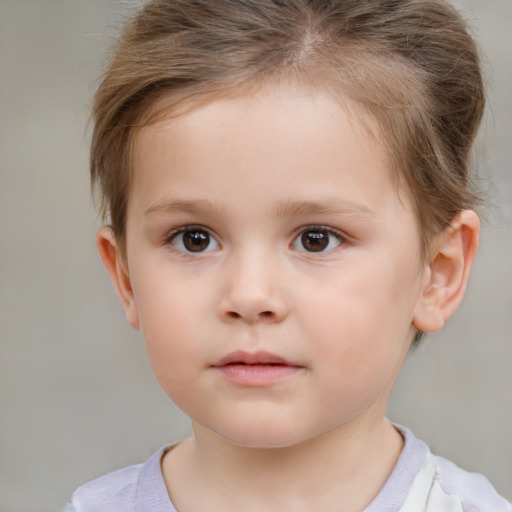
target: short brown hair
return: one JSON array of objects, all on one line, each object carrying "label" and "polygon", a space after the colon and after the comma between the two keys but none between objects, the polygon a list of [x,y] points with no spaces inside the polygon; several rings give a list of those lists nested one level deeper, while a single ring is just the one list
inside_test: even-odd
[{"label": "short brown hair", "polygon": [[462,17],[449,3],[439,0],[150,0],[124,29],[94,100],[92,116],[94,124],[91,152],[91,183],[100,189],[102,217],[109,220],[118,240],[124,244],[127,203],[131,180],[131,146],[136,129],[152,123],[161,113],[179,113],[181,107],[249,86],[283,78],[301,81],[314,86],[328,85],[331,91],[336,89],[365,110],[376,123],[387,147],[394,176],[406,184],[415,205],[424,250],[430,236],[446,227],[458,211],[473,207],[480,201],[470,179],[470,152],[482,115],[485,101],[478,50]]}]

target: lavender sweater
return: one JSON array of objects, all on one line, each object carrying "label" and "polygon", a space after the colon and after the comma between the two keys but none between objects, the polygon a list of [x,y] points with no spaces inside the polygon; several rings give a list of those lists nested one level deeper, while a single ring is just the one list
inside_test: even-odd
[{"label": "lavender sweater", "polygon": [[[447,460],[433,455],[426,444],[416,438],[408,429],[398,427],[405,440],[403,451],[391,475],[377,496],[363,512],[512,512],[512,504],[498,495],[486,478],[479,474],[465,472]],[[83,485],[74,492],[63,512],[177,512],[167,492],[161,470],[160,461],[167,448],[162,448],[143,464],[133,465],[106,475]]]}]

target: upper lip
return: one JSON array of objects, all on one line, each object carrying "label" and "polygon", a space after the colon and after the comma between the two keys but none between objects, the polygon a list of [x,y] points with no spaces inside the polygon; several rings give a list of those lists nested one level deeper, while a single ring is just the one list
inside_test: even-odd
[{"label": "upper lip", "polygon": [[301,366],[299,364],[292,362],[272,353],[266,351],[248,352],[242,350],[238,350],[230,353],[213,364],[214,367],[222,367],[230,364],[265,365],[276,365]]}]

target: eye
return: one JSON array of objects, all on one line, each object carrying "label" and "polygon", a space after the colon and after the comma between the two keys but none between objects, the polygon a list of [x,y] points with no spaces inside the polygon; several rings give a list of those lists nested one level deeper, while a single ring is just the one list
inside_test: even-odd
[{"label": "eye", "polygon": [[171,245],[179,251],[189,253],[193,253],[208,252],[219,248],[219,244],[207,229],[198,227],[186,227],[171,232],[167,238],[167,243]]},{"label": "eye", "polygon": [[340,246],[343,242],[343,237],[334,231],[324,227],[310,227],[301,233],[294,241],[292,245],[293,249],[304,252],[328,252]]}]

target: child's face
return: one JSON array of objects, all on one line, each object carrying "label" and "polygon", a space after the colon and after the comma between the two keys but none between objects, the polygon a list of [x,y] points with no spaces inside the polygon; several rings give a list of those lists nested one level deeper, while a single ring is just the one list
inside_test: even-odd
[{"label": "child's face", "polygon": [[397,194],[383,150],[332,97],[317,92],[282,86],[233,99],[218,100],[171,121],[143,128],[136,138],[134,185],[129,199],[126,248],[129,279],[126,307],[131,324],[142,329],[152,367],[163,389],[194,422],[235,443],[250,446],[288,446],[310,439],[334,428],[373,423],[384,417],[388,396],[415,334],[413,323],[426,272],[420,256],[420,237],[407,193]]}]

